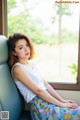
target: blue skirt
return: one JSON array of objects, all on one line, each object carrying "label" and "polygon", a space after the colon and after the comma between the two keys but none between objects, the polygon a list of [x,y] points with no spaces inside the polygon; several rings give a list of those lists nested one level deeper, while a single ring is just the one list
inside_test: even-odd
[{"label": "blue skirt", "polygon": [[33,98],[34,99],[30,101],[30,109],[32,120],[80,120],[80,107],[78,107],[74,109],[67,108],[63,108],[53,104],[49,103],[42,99],[37,96]]}]

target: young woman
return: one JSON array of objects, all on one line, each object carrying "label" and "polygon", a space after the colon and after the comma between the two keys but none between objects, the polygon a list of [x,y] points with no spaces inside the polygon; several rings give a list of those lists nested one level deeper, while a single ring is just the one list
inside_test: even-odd
[{"label": "young woman", "polygon": [[11,69],[11,71],[14,81],[24,98],[27,103],[30,103],[30,107],[31,115],[33,120],[80,120],[80,107],[74,101],[70,100],[65,100],[50,86],[47,82],[43,80],[37,68],[37,67],[29,60],[33,58],[34,54],[34,50],[33,45],[31,41],[28,37],[24,35],[19,33],[16,33],[9,37],[8,44],[9,54],[8,63]]}]

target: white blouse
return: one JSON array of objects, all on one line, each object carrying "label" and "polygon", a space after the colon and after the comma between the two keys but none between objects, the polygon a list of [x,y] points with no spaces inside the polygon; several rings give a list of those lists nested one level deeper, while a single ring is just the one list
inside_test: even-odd
[{"label": "white blouse", "polygon": [[[23,64],[16,62],[18,63],[13,64],[15,65],[13,66],[11,72],[13,77],[13,68],[18,65],[19,66],[22,68],[25,73],[25,75],[26,73],[28,77],[35,83],[36,83],[37,86],[44,90],[46,90],[46,86],[45,88],[42,78],[42,77],[39,72],[37,68],[33,63],[29,62],[28,61],[28,65]],[[36,94],[32,92],[29,88],[22,83],[22,82],[14,80],[16,85],[17,85],[18,88],[20,92],[23,96],[26,102],[29,103],[36,95]]]}]

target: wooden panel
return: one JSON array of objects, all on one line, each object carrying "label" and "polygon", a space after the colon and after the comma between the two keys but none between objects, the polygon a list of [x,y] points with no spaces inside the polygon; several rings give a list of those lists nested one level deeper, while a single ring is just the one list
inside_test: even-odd
[{"label": "wooden panel", "polygon": [[3,35],[7,36],[7,0],[0,0],[0,34]]},{"label": "wooden panel", "polygon": [[80,85],[78,84],[72,84],[68,83],[70,84],[64,83],[49,83],[54,89],[59,90],[71,90],[80,91]]}]

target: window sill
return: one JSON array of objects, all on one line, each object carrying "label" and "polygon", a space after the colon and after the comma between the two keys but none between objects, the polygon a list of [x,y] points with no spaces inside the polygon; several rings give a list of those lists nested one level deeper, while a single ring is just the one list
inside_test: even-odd
[{"label": "window sill", "polygon": [[72,84],[68,83],[70,84],[66,83],[50,83],[52,82],[49,83],[54,89],[59,90],[67,90],[80,91],[80,84]]}]

